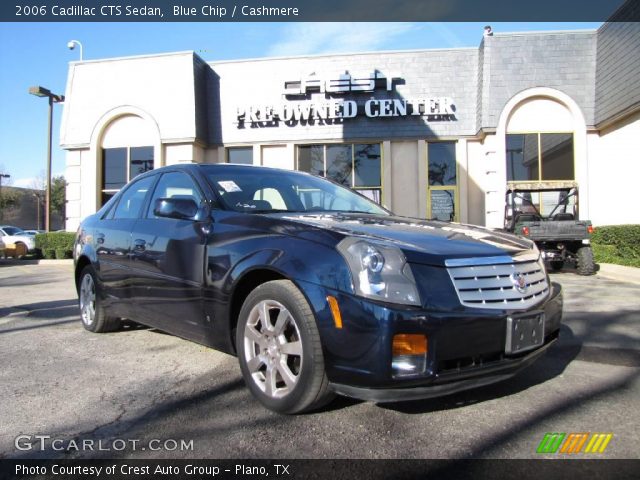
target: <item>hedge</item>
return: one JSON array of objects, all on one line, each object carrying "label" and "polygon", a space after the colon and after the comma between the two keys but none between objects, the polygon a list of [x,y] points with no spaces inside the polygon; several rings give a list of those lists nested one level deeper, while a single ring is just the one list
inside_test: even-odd
[{"label": "hedge", "polygon": [[71,232],[48,232],[50,233],[38,234],[35,236],[36,248],[40,250],[45,258],[51,259],[56,258],[60,259],[72,257],[73,246],[75,237],[75,233]]},{"label": "hedge", "polygon": [[592,235],[591,240],[596,262],[603,263],[612,263],[616,264],[636,267],[640,267],[640,225],[618,225],[614,226],[607,226],[597,227]]}]

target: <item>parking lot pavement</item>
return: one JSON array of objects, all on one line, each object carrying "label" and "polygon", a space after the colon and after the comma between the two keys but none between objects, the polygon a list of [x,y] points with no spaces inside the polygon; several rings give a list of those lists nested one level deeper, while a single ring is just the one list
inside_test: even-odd
[{"label": "parking lot pavement", "polygon": [[[0,457],[19,458],[377,458],[531,458],[546,432],[610,432],[614,435],[602,458],[638,458],[640,411],[640,286],[599,277],[579,277],[572,273],[553,274],[553,280],[562,283],[565,293],[565,317],[560,340],[543,359],[508,382],[432,400],[381,405],[340,398],[322,411],[300,416],[282,416],[263,409],[245,390],[235,358],[151,329],[130,328],[114,333],[98,335],[85,332],[78,319],[71,265],[0,265],[0,355],[3,365],[0,375]],[[50,442],[42,452],[38,441],[28,450],[15,449],[15,438],[20,435],[47,435],[67,452],[50,449]],[[78,451],[72,446],[93,440],[93,450]],[[151,451],[147,446],[156,438],[165,449]],[[185,441],[185,450],[166,440]]]}]

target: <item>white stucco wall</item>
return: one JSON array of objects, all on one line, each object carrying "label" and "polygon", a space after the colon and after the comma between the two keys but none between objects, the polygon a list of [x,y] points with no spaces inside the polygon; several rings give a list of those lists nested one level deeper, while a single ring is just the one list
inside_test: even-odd
[{"label": "white stucco wall", "polygon": [[162,55],[70,63],[66,92],[66,99],[63,111],[60,142],[63,148],[84,147],[89,145],[96,126],[103,117],[118,107],[133,107],[142,111],[156,120],[162,140],[169,141],[196,139],[196,128],[194,68],[194,57],[192,52]]},{"label": "white stucco wall", "polygon": [[595,225],[640,224],[640,201],[638,197],[638,186],[640,182],[640,112],[601,132],[589,134],[587,138],[590,160],[589,164],[590,218]]}]

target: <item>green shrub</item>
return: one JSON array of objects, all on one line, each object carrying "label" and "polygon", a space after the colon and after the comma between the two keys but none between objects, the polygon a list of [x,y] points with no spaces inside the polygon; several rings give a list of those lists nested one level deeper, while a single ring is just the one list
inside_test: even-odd
[{"label": "green shrub", "polygon": [[44,257],[49,259],[54,258],[71,258],[73,249],[75,234],[71,232],[50,232],[42,234],[37,234],[35,240],[37,249],[40,249]]},{"label": "green shrub", "polygon": [[640,225],[617,225],[615,226],[609,226],[597,227],[594,232],[591,239],[596,262],[605,263],[611,263],[636,267],[640,267]]}]

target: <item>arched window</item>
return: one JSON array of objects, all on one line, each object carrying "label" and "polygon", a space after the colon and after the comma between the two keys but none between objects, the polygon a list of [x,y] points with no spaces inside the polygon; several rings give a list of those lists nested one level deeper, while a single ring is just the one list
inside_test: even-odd
[{"label": "arched window", "polygon": [[134,115],[124,115],[109,123],[104,132],[102,139],[99,171],[100,173],[101,205],[107,201],[127,183],[138,175],[154,168],[155,151],[153,146],[156,142],[156,134],[151,126],[141,117]]},{"label": "arched window", "polygon": [[570,111],[561,103],[550,98],[535,97],[526,100],[516,107],[509,117],[506,135],[506,173],[508,182],[522,182],[563,181],[575,179],[574,122]]}]

